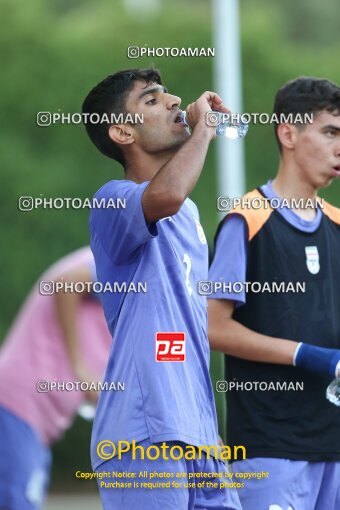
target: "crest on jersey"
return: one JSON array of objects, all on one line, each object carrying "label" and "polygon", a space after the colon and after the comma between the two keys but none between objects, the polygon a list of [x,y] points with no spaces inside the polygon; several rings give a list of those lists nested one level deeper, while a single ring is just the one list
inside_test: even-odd
[{"label": "crest on jersey", "polygon": [[307,267],[310,272],[310,273],[315,274],[319,273],[320,269],[319,255],[318,251],[317,246],[307,246],[306,248],[305,246],[306,257],[306,261]]},{"label": "crest on jersey", "polygon": [[203,228],[201,224],[196,220],[195,220],[198,237],[200,241],[202,244],[206,244],[207,242]]}]

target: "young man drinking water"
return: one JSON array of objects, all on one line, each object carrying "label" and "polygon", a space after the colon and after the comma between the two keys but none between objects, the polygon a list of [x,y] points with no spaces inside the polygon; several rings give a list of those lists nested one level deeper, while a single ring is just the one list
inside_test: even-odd
[{"label": "young man drinking water", "polygon": [[[133,488],[111,489],[99,484],[104,509],[179,510],[199,508],[220,509],[240,509],[238,497],[234,490],[207,487],[206,480],[216,480],[217,473],[227,470],[221,460],[212,458],[168,460],[133,459],[130,451],[123,454],[121,459],[103,447],[104,442],[116,445],[123,440],[130,443],[135,442],[146,449],[153,444],[160,446],[164,442],[170,447],[177,445],[185,451],[186,446],[217,445],[218,439],[215,405],[209,372],[209,346],[207,335],[206,300],[197,294],[197,281],[207,279],[208,263],[208,249],[196,205],[188,198],[201,174],[209,145],[215,134],[215,129],[206,125],[205,115],[212,110],[227,112],[219,96],[207,91],[187,107],[187,119],[192,130],[191,135],[180,119],[180,98],[169,93],[163,85],[159,73],[153,69],[140,70],[134,69],[119,72],[106,78],[89,93],[83,104],[83,112],[89,114],[133,113],[143,115],[143,124],[86,124],[88,135],[100,151],[124,166],[124,179],[107,182],[95,195],[98,199],[126,199],[126,207],[118,209],[92,209],[90,217],[91,243],[99,281],[147,282],[147,293],[102,294],[102,303],[113,341],[105,379],[125,381],[125,391],[101,393],[92,435],[92,468],[99,472],[137,473]],[[140,488],[143,483],[153,482],[149,476],[138,479],[139,472],[168,472],[172,480],[168,488]],[[195,484],[184,479],[181,490],[172,484],[179,472],[194,476]],[[131,478],[118,476],[109,482],[131,482]]]}]

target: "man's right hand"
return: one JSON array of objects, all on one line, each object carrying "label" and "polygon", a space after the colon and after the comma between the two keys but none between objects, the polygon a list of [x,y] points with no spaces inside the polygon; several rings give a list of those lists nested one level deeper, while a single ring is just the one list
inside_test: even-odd
[{"label": "man's right hand", "polygon": [[190,127],[194,130],[196,126],[203,126],[207,128],[211,133],[211,139],[215,136],[216,131],[216,127],[212,126],[207,123],[207,115],[209,112],[216,111],[223,113],[230,113],[230,110],[223,104],[222,100],[219,95],[215,93],[210,91],[206,91],[194,102],[188,105],[186,109],[187,121]]}]

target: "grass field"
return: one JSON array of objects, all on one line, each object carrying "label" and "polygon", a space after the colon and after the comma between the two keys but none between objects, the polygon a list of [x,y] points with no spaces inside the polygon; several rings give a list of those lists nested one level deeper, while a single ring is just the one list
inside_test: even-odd
[{"label": "grass field", "polygon": [[98,494],[86,494],[82,495],[50,495],[45,506],[45,510],[102,510],[102,507],[99,496]]}]

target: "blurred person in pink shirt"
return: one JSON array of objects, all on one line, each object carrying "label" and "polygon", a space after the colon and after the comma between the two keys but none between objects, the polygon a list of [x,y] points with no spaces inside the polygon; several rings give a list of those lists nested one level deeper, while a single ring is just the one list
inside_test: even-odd
[{"label": "blurred person in pink shirt", "polygon": [[[52,391],[52,383],[72,383],[88,383],[81,386],[86,389],[102,379],[107,362],[112,339],[108,330],[100,302],[92,291],[90,282],[96,281],[94,261],[90,247],[84,247],[64,257],[48,269],[34,286],[14,321],[0,349],[0,510],[35,510],[40,509],[48,487],[51,461],[50,445],[61,437],[72,424],[79,408],[85,402],[96,404],[98,397],[97,390]],[[58,282],[67,282],[69,290],[73,285],[82,292],[61,291],[54,293],[51,288]]]}]

